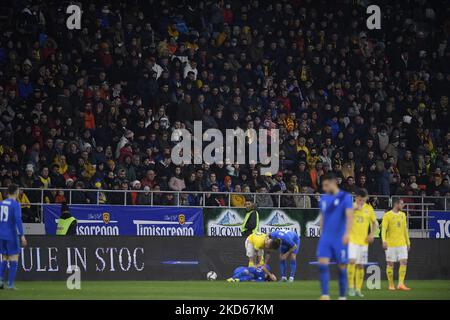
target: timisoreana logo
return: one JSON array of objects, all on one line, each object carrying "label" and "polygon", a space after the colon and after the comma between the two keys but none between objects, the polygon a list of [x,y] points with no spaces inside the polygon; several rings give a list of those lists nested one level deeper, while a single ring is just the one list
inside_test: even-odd
[{"label": "timisoreana logo", "polygon": [[186,221],[186,218],[184,214],[179,214],[176,221],[168,220],[164,221],[152,220],[133,220],[133,224],[136,226],[136,232],[138,236],[194,236],[195,231],[193,227],[194,222],[190,221]]}]

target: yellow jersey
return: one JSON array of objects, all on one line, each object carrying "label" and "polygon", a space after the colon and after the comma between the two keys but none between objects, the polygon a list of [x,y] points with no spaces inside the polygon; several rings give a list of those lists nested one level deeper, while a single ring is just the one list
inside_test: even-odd
[{"label": "yellow jersey", "polygon": [[245,200],[246,200],[244,196],[240,194],[232,194],[231,197],[231,205],[234,207],[241,207],[241,208],[245,206]]},{"label": "yellow jersey", "polygon": [[25,193],[21,193],[23,194],[19,195],[18,201],[20,204],[22,209],[26,209],[31,208],[30,200],[29,199]]},{"label": "yellow jersey", "polygon": [[376,220],[376,216],[373,207],[369,204],[365,203],[361,209],[357,209],[356,205],[354,205],[354,210],[352,227],[350,233],[349,238],[349,242],[358,245],[368,245],[367,237],[369,229],[372,223]]},{"label": "yellow jersey", "polygon": [[404,212],[400,211],[396,213],[391,210],[385,213],[383,217],[382,224],[382,241],[387,243],[387,247],[409,246],[410,242],[407,224],[406,215]]},{"label": "yellow jersey", "polygon": [[253,246],[255,250],[264,250],[265,244],[265,240],[267,239],[267,235],[266,234],[257,232],[258,233],[253,233],[247,237],[248,240]]}]

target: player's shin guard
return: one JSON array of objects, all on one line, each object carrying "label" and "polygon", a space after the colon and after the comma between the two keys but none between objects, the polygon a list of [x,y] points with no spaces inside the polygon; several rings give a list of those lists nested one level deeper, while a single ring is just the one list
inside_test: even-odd
[{"label": "player's shin guard", "polygon": [[347,279],[347,269],[345,268],[339,268],[339,295],[340,297],[344,297],[346,296],[347,284],[348,280]]},{"label": "player's shin guard", "polygon": [[361,291],[364,280],[364,274],[365,272],[363,267],[361,268],[356,268],[356,274],[355,272],[356,277],[355,281],[356,289],[357,290]]},{"label": "player's shin guard", "polygon": [[2,260],[1,264],[0,262],[0,281],[3,281],[7,267],[8,263],[9,262],[5,260]]},{"label": "player's shin guard", "polygon": [[14,281],[18,266],[18,261],[10,261],[9,264],[8,282],[8,287],[13,287],[14,285]]},{"label": "player's shin guard", "polygon": [[406,274],[407,266],[405,265],[400,264],[399,269],[399,285],[405,284],[404,283],[404,282]]},{"label": "player's shin guard", "polygon": [[297,267],[296,260],[290,260],[290,277],[294,278],[296,274],[296,269]]},{"label": "player's shin guard", "polygon": [[347,268],[348,278],[348,286],[350,289],[354,289],[355,287],[355,264],[348,264]]},{"label": "player's shin guard", "polygon": [[387,278],[389,283],[389,286],[392,287],[394,286],[394,278],[393,267],[388,265],[386,269]]},{"label": "player's shin guard", "polygon": [[320,275],[321,291],[323,296],[328,296],[329,294],[329,279],[330,281],[329,266],[326,264],[320,264],[319,267]]},{"label": "player's shin guard", "polygon": [[286,260],[280,260],[280,272],[282,277],[285,277],[286,275]]}]

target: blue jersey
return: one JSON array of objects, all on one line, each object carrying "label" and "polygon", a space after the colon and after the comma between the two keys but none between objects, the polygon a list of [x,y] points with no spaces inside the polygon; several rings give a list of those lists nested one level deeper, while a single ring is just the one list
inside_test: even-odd
[{"label": "blue jersey", "polygon": [[15,200],[11,199],[7,199],[0,202],[0,239],[9,241],[17,239],[18,236],[23,235],[23,230],[21,212],[21,207],[19,203]]},{"label": "blue jersey", "polygon": [[238,279],[243,282],[246,281],[251,281],[260,282],[265,281],[265,274],[261,267],[239,267],[234,270],[232,278],[237,279]]},{"label": "blue jersey", "polygon": [[249,270],[250,272],[253,276],[253,281],[265,281],[265,274],[261,267],[249,267]]},{"label": "blue jersey", "polygon": [[[286,252],[295,245],[297,247],[296,251],[298,251],[299,243],[299,236],[294,232],[290,230],[276,230],[271,233],[270,236],[271,239],[280,239],[281,241],[281,245],[280,250],[284,253]],[[298,252],[293,252],[296,253]]]},{"label": "blue jersey", "polygon": [[320,203],[319,203],[322,214],[323,220],[322,230],[321,234],[321,238],[333,240],[337,239],[341,240],[346,230],[346,220],[347,222],[346,213],[346,209],[353,209],[353,201],[351,196],[348,192],[340,191],[335,195],[325,194],[320,197]]},{"label": "blue jersey", "polygon": [[338,264],[347,264],[347,246],[341,241],[346,230],[346,223],[347,219],[346,214],[346,209],[353,209],[353,204],[351,195],[343,191],[340,191],[335,195],[324,194],[320,199],[320,207],[322,214],[323,221],[321,237],[320,238],[317,249],[317,258],[324,258],[335,259]]}]

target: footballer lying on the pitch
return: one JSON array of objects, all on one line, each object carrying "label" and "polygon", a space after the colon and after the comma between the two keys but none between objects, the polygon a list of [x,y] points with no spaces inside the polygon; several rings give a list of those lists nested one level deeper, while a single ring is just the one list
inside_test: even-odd
[{"label": "footballer lying on the pitch", "polygon": [[255,282],[272,281],[277,281],[273,279],[273,274],[270,273],[270,267],[267,265],[263,267],[262,266],[256,267],[237,267],[234,271],[232,276],[226,280],[229,282],[242,282],[251,281]]}]

